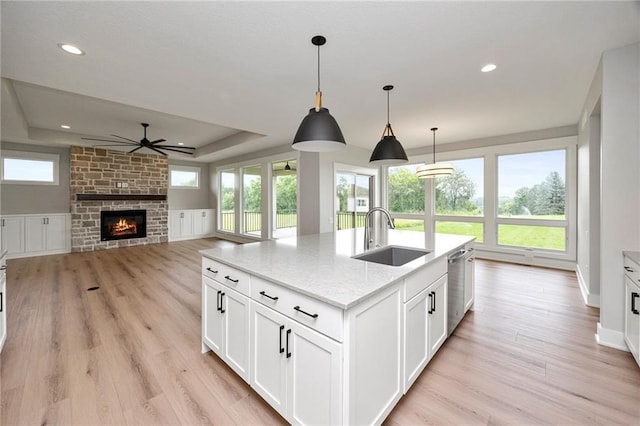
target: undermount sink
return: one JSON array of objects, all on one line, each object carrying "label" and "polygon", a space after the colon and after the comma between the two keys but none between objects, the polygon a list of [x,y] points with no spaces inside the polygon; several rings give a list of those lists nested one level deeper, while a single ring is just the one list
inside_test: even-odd
[{"label": "undermount sink", "polygon": [[387,265],[394,266],[401,266],[420,257],[430,253],[430,251],[419,249],[396,246],[387,246],[360,254],[352,257],[355,259]]}]

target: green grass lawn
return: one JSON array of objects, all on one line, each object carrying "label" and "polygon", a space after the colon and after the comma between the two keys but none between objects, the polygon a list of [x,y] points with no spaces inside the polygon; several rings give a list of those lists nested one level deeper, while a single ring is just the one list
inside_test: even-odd
[{"label": "green grass lawn", "polygon": [[[565,229],[558,227],[542,226],[508,225],[498,225],[498,244],[503,245],[520,247],[539,248],[554,250],[566,250],[565,233]],[[478,243],[483,243],[483,223],[448,222],[438,221],[436,224],[436,232],[448,234],[465,235],[475,236]],[[396,219],[395,223],[398,230],[424,231],[424,226],[422,220],[400,219]],[[557,216],[548,218],[563,219]]]}]

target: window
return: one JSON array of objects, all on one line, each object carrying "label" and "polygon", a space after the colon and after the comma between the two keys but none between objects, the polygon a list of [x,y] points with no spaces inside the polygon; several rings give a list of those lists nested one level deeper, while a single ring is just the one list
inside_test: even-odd
[{"label": "window", "polygon": [[337,204],[336,219],[336,228],[339,230],[360,227],[364,227],[364,221],[366,214],[370,207],[370,199],[372,198],[373,182],[373,176],[355,173],[355,172],[338,171],[336,174],[336,200]]},{"label": "window", "polygon": [[272,184],[273,204],[272,231],[273,238],[280,238],[284,237],[295,236],[297,231],[297,161],[293,159],[286,161],[271,163],[272,171]]},{"label": "window", "polygon": [[540,152],[498,156],[498,198],[497,241],[498,245],[561,251],[566,251],[566,189],[565,185],[566,167],[566,149]]},{"label": "window", "polygon": [[250,235],[261,236],[262,222],[262,192],[261,169],[260,165],[256,165],[243,168],[243,232]]},{"label": "window", "polygon": [[446,176],[436,177],[435,182],[436,203],[435,207],[436,217],[436,232],[450,234],[475,236],[478,243],[482,243],[484,239],[484,224],[482,218],[484,214],[484,157],[450,161],[454,167],[453,174]]},{"label": "window", "polygon": [[219,229],[223,231],[235,232],[235,170],[230,170],[222,171],[219,176],[220,176],[219,204],[220,208],[219,221]]},{"label": "window", "polygon": [[199,189],[199,182],[200,168],[198,167],[179,166],[175,165],[170,165],[169,168],[170,184],[170,188],[177,189],[186,188]]},{"label": "window", "polygon": [[59,178],[58,174],[59,166],[59,156],[55,154],[47,154],[30,152],[8,151],[2,151],[1,173],[3,183],[24,184],[53,185],[58,185]]},{"label": "window", "polygon": [[399,230],[424,231],[425,199],[425,180],[419,179],[416,175],[416,170],[419,164],[413,164],[388,168],[387,184],[387,201],[388,209],[394,218],[395,227]]}]

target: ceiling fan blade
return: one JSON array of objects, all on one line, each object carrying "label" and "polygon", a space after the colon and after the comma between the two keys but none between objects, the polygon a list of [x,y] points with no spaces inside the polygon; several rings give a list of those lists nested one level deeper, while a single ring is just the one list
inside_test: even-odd
[{"label": "ceiling fan blade", "polygon": [[189,155],[193,155],[193,152],[182,151],[177,149],[165,147],[158,147],[156,148],[163,149],[169,151],[176,152]]},{"label": "ceiling fan blade", "polygon": [[150,149],[164,156],[167,156],[167,154],[159,150],[152,146],[146,146],[146,148]]},{"label": "ceiling fan blade", "polygon": [[112,134],[109,136],[115,137],[129,141],[134,143],[139,144],[139,141],[134,140],[120,136]]},{"label": "ceiling fan blade", "polygon": [[[115,140],[111,140],[96,138],[86,138],[84,137],[80,139],[85,140],[100,141],[116,143],[128,144],[131,142],[127,142]],[[137,142],[136,144],[138,144]]]},{"label": "ceiling fan blade", "polygon": [[155,144],[166,141],[165,139],[160,139],[156,140],[149,143],[153,145]]},{"label": "ceiling fan blade", "polygon": [[[124,147],[134,145],[132,144],[116,143],[118,144],[100,144],[92,145],[92,147],[98,147],[113,146]],[[140,144],[135,144],[138,145]]]},{"label": "ceiling fan blade", "polygon": [[144,147],[140,145],[141,146],[139,146],[128,152],[129,154],[132,153],[133,153],[138,150]]},{"label": "ceiling fan blade", "polygon": [[182,146],[176,145],[157,145],[156,148],[172,148],[185,149],[194,150],[197,148],[191,147]]}]

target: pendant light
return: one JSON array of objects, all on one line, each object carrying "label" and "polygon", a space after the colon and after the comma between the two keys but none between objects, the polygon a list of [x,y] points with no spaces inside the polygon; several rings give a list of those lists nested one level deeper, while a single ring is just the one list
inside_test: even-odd
[{"label": "pendant light", "polygon": [[389,117],[389,92],[395,87],[391,85],[386,85],[382,89],[387,92],[387,123],[383,131],[381,140],[377,144],[373,151],[370,159],[370,163],[386,165],[396,165],[406,163],[408,162],[408,158],[401,144],[395,136],[391,127]]},{"label": "pendant light", "polygon": [[419,166],[416,172],[417,176],[422,179],[429,178],[434,178],[438,176],[442,176],[451,175],[453,171],[453,165],[449,163],[436,163],[435,154],[435,132],[439,129],[434,127],[430,129],[433,133],[433,163]]},{"label": "pendant light", "polygon": [[318,86],[316,94],[315,108],[310,109],[308,115],[304,118],[299,127],[293,141],[292,148],[300,151],[319,152],[323,152],[332,151],[344,148],[346,145],[343,135],[336,121],[330,114],[327,108],[322,107],[322,94],[320,88],[320,47],[326,43],[326,38],[319,35],[313,37],[310,42],[318,48]]},{"label": "pendant light", "polygon": [[292,170],[287,160],[285,167],[284,166],[284,170],[288,171]]}]

